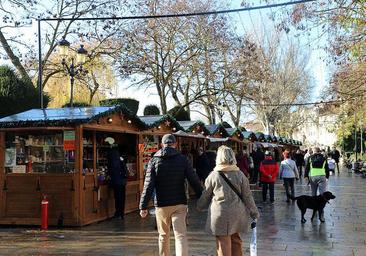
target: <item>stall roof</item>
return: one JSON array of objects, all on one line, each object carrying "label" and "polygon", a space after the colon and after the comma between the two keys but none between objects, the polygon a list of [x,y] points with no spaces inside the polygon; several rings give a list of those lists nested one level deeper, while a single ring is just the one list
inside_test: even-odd
[{"label": "stall roof", "polygon": [[261,132],[255,132],[255,134],[257,138],[258,141],[264,141],[265,139],[265,135]]},{"label": "stall roof", "polygon": [[197,128],[198,126],[203,130],[204,134],[210,134],[209,130],[206,128],[206,124],[205,124],[201,121],[178,121],[179,124],[183,127],[185,131],[187,131],[191,132]]},{"label": "stall roof", "polygon": [[272,137],[272,141],[274,142],[278,142],[278,137],[274,135],[270,136]]},{"label": "stall roof", "polygon": [[119,105],[117,106],[84,107],[64,108],[34,109],[33,109],[0,119],[0,128],[32,127],[49,126],[62,126],[76,124],[88,123],[96,120],[102,117],[110,115],[119,112],[123,113],[128,118],[135,122],[139,126],[145,128],[146,125],[135,115],[130,112],[124,105]]},{"label": "stall roof", "polygon": [[244,136],[240,128],[225,128],[226,132],[231,136],[229,137],[233,137],[236,134],[242,141],[244,138]]},{"label": "stall roof", "polygon": [[253,140],[253,141],[257,140],[257,138],[254,132],[249,131],[246,131],[242,132],[242,133],[245,139]]},{"label": "stall roof", "polygon": [[168,114],[164,115],[155,115],[143,116],[139,116],[139,117],[147,126],[151,128],[156,127],[163,123],[171,123],[175,126],[176,130],[183,130],[184,132],[184,129],[177,121],[174,117]]},{"label": "stall roof", "polygon": [[244,128],[246,127],[240,126],[239,129],[243,132],[248,131]]},{"label": "stall roof", "polygon": [[273,142],[272,136],[270,135],[266,135],[265,133],[264,138],[266,142]]},{"label": "stall roof", "polygon": [[206,127],[210,133],[212,135],[219,131],[221,131],[225,134],[222,134],[223,137],[228,137],[230,136],[223,125],[221,124],[214,124],[210,125],[206,125]]}]

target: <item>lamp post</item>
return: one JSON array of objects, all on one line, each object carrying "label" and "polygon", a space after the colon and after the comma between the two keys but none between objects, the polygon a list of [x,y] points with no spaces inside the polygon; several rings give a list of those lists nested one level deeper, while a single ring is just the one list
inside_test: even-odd
[{"label": "lamp post", "polygon": [[218,103],[218,107],[217,109],[221,124],[222,122],[223,124],[223,118],[226,105],[224,102],[219,101]]},{"label": "lamp post", "polygon": [[85,70],[83,70],[83,65],[85,62],[87,54],[87,50],[85,50],[83,45],[81,44],[79,49],[77,50],[76,63],[75,62],[74,57],[71,57],[71,64],[69,65],[67,64],[66,59],[67,58],[69,53],[70,43],[63,36],[63,39],[58,43],[60,51],[60,55],[62,59],[61,63],[65,68],[70,77],[71,88],[70,89],[70,106],[72,109],[73,105],[73,97],[74,77]]}]

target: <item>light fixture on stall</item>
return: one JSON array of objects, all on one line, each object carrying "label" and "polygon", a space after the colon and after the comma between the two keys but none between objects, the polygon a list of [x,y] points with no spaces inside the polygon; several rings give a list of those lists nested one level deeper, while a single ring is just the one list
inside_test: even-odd
[{"label": "light fixture on stall", "polygon": [[107,120],[108,123],[112,123],[113,121],[113,119],[109,117]]},{"label": "light fixture on stall", "polygon": [[156,128],[161,129],[161,126],[160,125]]},{"label": "light fixture on stall", "polygon": [[130,120],[126,121],[130,124],[133,122]]},{"label": "light fixture on stall", "polygon": [[174,131],[176,131],[176,128],[174,127],[171,129]]}]

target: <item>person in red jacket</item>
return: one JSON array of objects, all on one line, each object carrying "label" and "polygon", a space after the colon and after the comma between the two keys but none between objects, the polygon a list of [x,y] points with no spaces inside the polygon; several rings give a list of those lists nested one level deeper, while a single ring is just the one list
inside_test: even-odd
[{"label": "person in red jacket", "polygon": [[277,176],[279,172],[279,168],[278,164],[273,158],[270,152],[266,150],[265,154],[265,158],[260,164],[260,170],[261,176],[260,180],[262,184],[262,196],[263,202],[266,202],[268,188],[269,188],[270,200],[271,204],[275,203],[274,202],[274,184],[276,180]]}]

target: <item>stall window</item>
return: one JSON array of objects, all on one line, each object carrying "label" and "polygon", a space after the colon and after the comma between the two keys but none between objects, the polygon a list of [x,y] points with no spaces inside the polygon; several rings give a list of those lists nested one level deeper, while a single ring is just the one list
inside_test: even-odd
[{"label": "stall window", "polygon": [[[84,131],[83,140],[83,174],[97,172],[97,175],[99,183],[102,183],[108,180],[108,152],[111,147],[112,146],[105,142],[106,137],[112,137],[114,140],[115,147],[118,147],[120,154],[125,160],[128,171],[128,180],[137,180],[137,136],[133,134],[96,132],[92,131]],[[94,142],[95,144],[95,148],[96,150],[94,155]],[[94,132],[95,134],[95,143],[94,140]],[[96,170],[94,168],[94,161],[95,165]]]},{"label": "stall window", "polygon": [[66,138],[68,140],[64,140],[65,135],[63,131],[59,131],[57,132],[45,132],[39,133],[35,132],[21,133],[6,133],[5,165],[5,169],[6,173],[73,173],[75,170],[75,141],[72,133],[67,133]]},{"label": "stall window", "polygon": [[142,138],[144,139],[143,158],[144,173],[146,172],[148,164],[150,160],[153,156],[159,149],[159,145],[160,137],[156,135],[146,135]]}]

